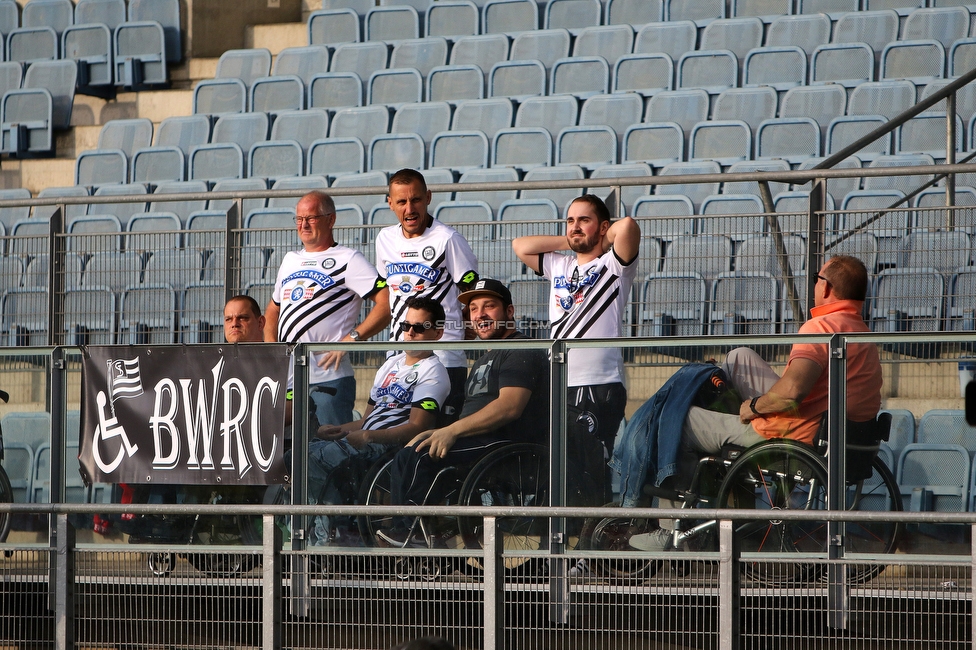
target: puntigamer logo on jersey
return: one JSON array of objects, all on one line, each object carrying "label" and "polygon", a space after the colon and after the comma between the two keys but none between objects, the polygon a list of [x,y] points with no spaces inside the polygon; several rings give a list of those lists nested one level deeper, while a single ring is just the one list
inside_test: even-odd
[{"label": "puntigamer logo on jersey", "polygon": [[[391,262],[386,265],[387,277],[391,279],[391,287],[403,294],[423,291],[428,284],[435,284],[440,275],[440,270],[431,268],[425,265],[414,262]],[[392,278],[395,274],[401,276],[398,282]]]}]

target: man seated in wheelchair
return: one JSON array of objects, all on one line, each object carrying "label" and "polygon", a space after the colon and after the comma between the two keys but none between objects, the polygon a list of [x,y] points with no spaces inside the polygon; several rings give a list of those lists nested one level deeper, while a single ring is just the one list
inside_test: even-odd
[{"label": "man seated in wheelchair", "polygon": [[[310,503],[343,504],[355,495],[342,495],[344,481],[333,475],[339,467],[354,463],[358,467],[351,472],[356,479],[389,448],[401,445],[434,426],[451,387],[447,371],[431,349],[412,349],[390,356],[376,374],[365,413],[361,419],[341,425],[325,425],[320,427],[308,447],[308,480]],[[443,332],[445,313],[440,303],[428,297],[412,297],[406,301],[407,314],[400,324],[405,342],[440,340]],[[327,516],[316,516],[308,544],[358,542],[355,538],[343,539],[348,531],[338,522],[330,522]]]},{"label": "man seated in wheelchair", "polygon": [[[828,407],[828,348],[826,344],[797,343],[793,345],[782,378],[752,349],[740,348],[730,351],[720,370],[701,365],[681,369],[631,420],[611,465],[621,473],[621,491],[623,506],[636,506],[645,481],[680,492],[689,489],[700,456],[718,454],[728,445],[748,447],[770,439],[785,438],[813,445]],[[799,334],[812,334],[870,331],[862,316],[868,278],[864,264],[851,256],[834,256],[824,264],[817,275],[811,318],[800,327]],[[847,372],[847,417],[850,428],[863,428],[872,433],[881,402],[882,374],[877,347],[873,344],[855,344],[848,347]],[[742,402],[725,413],[693,405],[699,383],[715,375],[717,383],[727,378]],[[631,537],[630,546],[644,550],[663,550],[670,535],[661,529]],[[659,414],[654,456],[646,452],[652,445],[634,443],[641,436],[647,441],[649,416],[656,409],[666,414]],[[683,373],[686,382],[690,374],[696,374],[695,390],[670,392]],[[672,416],[679,408],[686,414],[680,421]]]},{"label": "man seated in wheelchair", "polygon": [[[492,349],[479,358],[469,372],[465,387],[465,399],[460,419],[446,427],[424,431],[414,437],[394,458],[391,468],[392,503],[414,505],[442,502],[446,495],[438,492],[451,489],[436,479],[440,469],[450,466],[470,467],[498,445],[508,442],[547,442],[549,429],[548,357],[544,350]],[[503,283],[493,279],[481,279],[471,289],[459,295],[460,302],[467,306],[476,335],[482,340],[523,339],[527,337],[516,329],[511,293]],[[394,547],[428,546],[421,534],[411,530],[410,521],[397,521],[394,527],[377,531],[379,540]]]}]

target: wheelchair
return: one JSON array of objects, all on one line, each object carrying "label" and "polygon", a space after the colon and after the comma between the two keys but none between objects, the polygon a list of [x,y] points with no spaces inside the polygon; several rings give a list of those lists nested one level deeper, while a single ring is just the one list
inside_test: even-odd
[{"label": "wheelchair", "polygon": [[[677,502],[689,514],[676,520],[668,549],[696,551],[717,551],[717,521],[694,517],[695,508],[722,508],[772,510],[825,510],[827,506],[826,440],[823,425],[814,446],[787,439],[772,439],[748,448],[729,446],[719,455],[701,457],[688,490],[681,491],[645,486],[644,495]],[[866,511],[899,511],[903,509],[899,490],[890,470],[878,454],[881,440],[886,439],[891,416],[883,413],[875,423],[848,423],[846,509]],[[827,522],[770,520],[736,521],[734,531],[743,553],[803,554],[825,554],[827,550]],[[656,521],[624,516],[596,521],[588,519],[583,534],[585,548],[618,551],[630,548],[628,542],[633,535],[654,530]],[[902,533],[902,525],[894,522],[850,522],[846,527],[845,554],[881,555],[895,552]],[[825,578],[826,565],[803,562],[763,562],[741,562],[743,572],[751,579],[764,585],[785,585],[817,582]],[[620,564],[597,563],[604,573],[635,578],[652,577],[662,563],[658,560],[633,560]],[[862,564],[848,563],[848,581],[853,584],[865,583],[886,568],[876,561]],[[687,565],[678,562],[679,571]]]}]

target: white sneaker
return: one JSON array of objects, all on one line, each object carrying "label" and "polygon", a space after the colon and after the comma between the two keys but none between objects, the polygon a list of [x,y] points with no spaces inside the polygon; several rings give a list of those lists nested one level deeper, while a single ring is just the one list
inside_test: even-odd
[{"label": "white sneaker", "polygon": [[588,561],[584,559],[579,559],[576,564],[569,568],[566,575],[571,579],[578,579],[585,578],[591,575],[591,572]]},{"label": "white sneaker", "polygon": [[649,532],[640,534],[634,535],[629,539],[629,546],[634,549],[651,552],[668,550],[672,548],[673,536],[673,531],[659,528]]}]

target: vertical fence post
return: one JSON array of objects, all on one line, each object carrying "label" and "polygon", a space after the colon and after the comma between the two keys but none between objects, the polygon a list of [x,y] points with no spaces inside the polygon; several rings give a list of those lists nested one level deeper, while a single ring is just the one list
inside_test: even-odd
[{"label": "vertical fence post", "polygon": [[68,521],[68,514],[61,513],[56,516],[56,527],[57,531],[54,558],[56,566],[55,603],[55,650],[72,650],[74,646],[74,555],[75,540],[74,530]]},{"label": "vertical fence post", "polygon": [[[60,347],[56,347],[51,350],[49,378],[47,389],[51,419],[51,430],[49,475],[50,483],[50,503],[64,503],[65,453],[65,430],[66,380],[64,350]],[[49,608],[53,610],[57,608],[57,590],[61,587],[57,576],[57,554],[59,530],[57,524],[58,520],[50,514],[47,519],[51,560],[49,564]]]},{"label": "vertical fence post", "polygon": [[240,285],[241,271],[240,266],[242,257],[243,235],[241,231],[243,218],[242,211],[242,200],[237,198],[228,210],[225,230],[224,265],[224,280],[225,302],[244,289]]},{"label": "vertical fence post", "polygon": [[729,520],[719,520],[719,650],[737,650],[741,647],[740,624],[740,574],[738,541],[735,536],[733,522]]},{"label": "vertical fence post", "polygon": [[496,516],[485,516],[484,521],[484,539],[483,552],[484,572],[483,595],[484,631],[483,650],[500,650],[504,649],[505,613],[504,582],[504,563],[502,555],[502,536]]},{"label": "vertical fence post", "polygon": [[[846,341],[838,333],[831,337],[829,345],[828,388],[828,398],[827,505],[828,511],[846,511]],[[827,567],[828,583],[827,597],[828,611],[828,625],[835,629],[847,629],[849,608],[849,598],[846,565],[834,561],[844,559],[846,523],[842,521],[827,521],[827,549],[829,562]]]},{"label": "vertical fence post", "polygon": [[48,281],[48,326],[47,345],[53,345],[62,344],[64,337],[64,296],[66,287],[65,278],[65,240],[63,236],[65,229],[65,204],[60,204],[50,218],[49,224],[48,253],[49,266]]},{"label": "vertical fence post", "polygon": [[[557,507],[566,506],[566,447],[567,425],[566,421],[568,368],[568,353],[564,342],[556,339],[550,348],[550,368],[551,412],[549,469],[550,491],[550,505]],[[565,562],[560,556],[565,552],[566,532],[565,519],[554,517],[550,519],[549,534],[549,578],[550,620],[564,625],[569,619],[570,600]]]},{"label": "vertical fence post", "polygon": [[[292,446],[291,467],[292,504],[307,505],[307,461],[306,454],[297,452],[307,449],[309,416],[308,353],[304,344],[298,344],[293,351],[294,364],[292,414]],[[307,616],[311,608],[308,557],[304,552],[306,542],[304,538],[305,516],[295,515],[291,516],[292,550],[297,552],[290,555],[291,599],[291,614],[299,616]]]},{"label": "vertical fence post", "polygon": [[[946,98],[946,164],[952,165],[956,163],[956,93],[951,93]],[[954,204],[955,184],[955,174],[948,174],[946,177],[946,206],[951,208]],[[952,210],[947,210],[946,221],[946,228],[951,229],[953,225],[954,215]]]},{"label": "vertical fence post", "polygon": [[281,626],[282,622],[281,613],[281,585],[282,579],[281,554],[282,534],[275,522],[275,516],[271,514],[263,514],[263,543],[262,550],[263,554],[262,623],[262,650],[277,650],[281,647],[282,633]]}]

